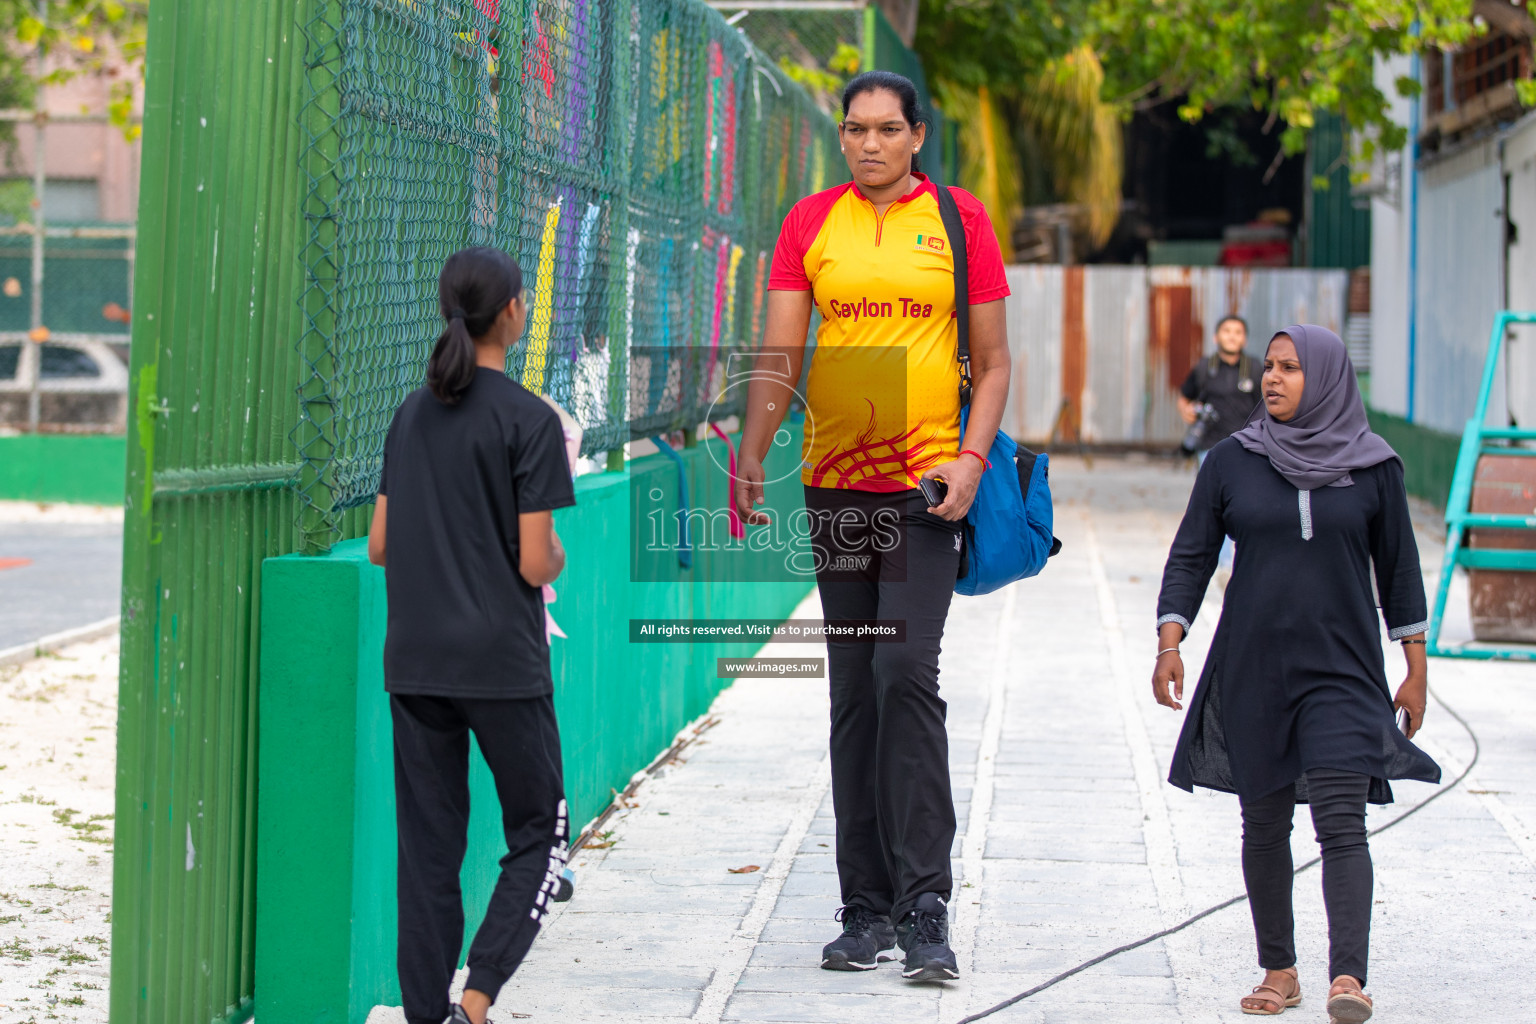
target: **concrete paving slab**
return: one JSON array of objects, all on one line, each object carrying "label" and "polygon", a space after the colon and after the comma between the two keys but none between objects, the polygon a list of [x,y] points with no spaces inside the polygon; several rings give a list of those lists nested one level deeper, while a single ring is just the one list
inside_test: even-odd
[{"label": "concrete paving slab", "polygon": [[748,965],[749,969],[755,967],[816,967],[819,963],[824,942],[779,942],[759,941],[754,948]]},{"label": "concrete paving slab", "polygon": [[[960,812],[951,940],[962,953],[962,980],[946,986],[911,986],[892,963],[866,974],[819,971],[820,948],[838,933],[833,818],[823,775],[827,713],[824,681],[740,681],[720,696],[705,742],[640,786],[634,807],[611,819],[617,846],[583,853],[576,900],[557,911],[491,1017],[504,1008],[546,1019],[610,1021],[949,1024],[1242,891],[1237,803],[1231,795],[1175,791],[1163,781],[1182,718],[1149,700],[1157,585],[1192,476],[1154,461],[1060,458],[1053,463],[1058,532],[1067,546],[1042,576],[1008,592],[954,602],[941,661],[941,682],[949,708],[951,777]],[[1529,1017],[1521,971],[1536,949],[1536,667],[1434,661],[1431,683],[1479,731],[1483,752],[1467,782],[1372,841],[1377,877],[1371,985],[1381,1020],[1409,1024],[1467,1020],[1466,991],[1480,993],[1479,1020],[1512,1021]],[[1249,911],[1240,903],[1184,930],[1113,958],[987,1019],[988,1024],[1179,1024],[1246,1020],[1236,1002],[1258,979]],[[1313,868],[1295,882],[1298,956],[1307,997],[1301,1019],[1321,1020],[1328,948],[1319,870]],[[1472,757],[1473,743],[1440,704],[1433,704],[1424,743],[1453,777]],[[1371,827],[1385,824],[1442,789],[1403,783],[1395,806],[1370,812]],[[1196,674],[1220,608],[1213,594],[1184,648]],[[1292,842],[1298,864],[1316,855],[1309,819],[1299,811]],[[595,977],[588,961],[629,957],[623,976]],[[1427,575],[1439,553],[1435,537],[1421,539]],[[751,875],[725,873],[744,862],[761,866]],[[1402,656],[1390,648],[1388,665],[1399,675]],[[796,616],[818,615],[813,597]]]},{"label": "concrete paving slab", "polygon": [[817,949],[812,957],[795,963],[781,966],[751,965],[744,971],[736,987],[736,992],[772,992],[803,996],[806,992],[892,995],[900,993],[899,965],[891,961],[871,971],[826,971],[819,968],[820,957]]},{"label": "concrete paving slab", "polygon": [[[894,1021],[914,1020],[925,1009],[924,1017],[932,1016],[937,1007],[938,995],[936,991],[920,991],[911,986],[904,991],[894,987],[902,983],[896,973],[891,971],[892,991],[889,995],[876,995],[841,993],[819,993],[811,1000],[803,994],[739,992],[733,996],[721,1019],[725,1021],[762,1022],[784,1022],[788,1024],[890,1024]],[[830,976],[838,976],[842,972],[820,972]]]}]

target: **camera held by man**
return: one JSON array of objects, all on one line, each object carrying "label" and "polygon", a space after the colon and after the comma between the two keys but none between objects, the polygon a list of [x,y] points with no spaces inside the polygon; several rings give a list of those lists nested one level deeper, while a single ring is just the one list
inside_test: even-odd
[{"label": "camera held by man", "polygon": [[1208,449],[1212,445],[1205,439],[1211,427],[1220,417],[1220,412],[1213,403],[1193,403],[1194,419],[1189,424],[1181,444],[1181,450],[1188,456]]}]

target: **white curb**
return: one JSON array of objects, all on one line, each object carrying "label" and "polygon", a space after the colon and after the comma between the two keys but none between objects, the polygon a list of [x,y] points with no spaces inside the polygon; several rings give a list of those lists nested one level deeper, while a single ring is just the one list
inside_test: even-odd
[{"label": "white curb", "polygon": [[27,643],[0,650],[0,666],[21,664],[74,643],[100,638],[118,632],[120,617],[114,616],[86,625],[48,635]]}]

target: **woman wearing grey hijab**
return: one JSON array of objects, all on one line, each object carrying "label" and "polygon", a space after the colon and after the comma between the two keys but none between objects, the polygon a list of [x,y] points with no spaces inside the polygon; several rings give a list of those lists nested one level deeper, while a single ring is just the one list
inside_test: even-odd
[{"label": "woman wearing grey hijab", "polygon": [[[1309,803],[1323,858],[1323,886],[1330,940],[1328,1013],[1335,1024],[1357,1024],[1372,1015],[1371,999],[1365,993],[1373,878],[1364,818],[1366,804],[1391,802],[1390,779],[1439,782],[1440,769],[1409,740],[1421,726],[1428,696],[1424,635],[1428,615],[1399,456],[1369,428],[1347,351],[1335,333],[1314,325],[1298,325],[1273,336],[1264,361],[1261,402],[1247,426],[1213,448],[1201,469],[1166,565],[1158,609],[1159,651],[1152,681],[1158,703],[1181,710],[1184,671],[1178,648],[1195,620],[1226,535],[1236,540],[1236,559],[1217,628],[1174,755],[1168,781],[1186,791],[1198,786],[1238,794],[1243,821],[1242,862],[1264,980],[1240,1001],[1244,1014],[1277,1015],[1301,1000],[1293,935],[1291,833],[1295,803]],[[1405,645],[1406,677],[1394,697],[1388,683],[1371,573],[1373,561],[1388,637]]]}]

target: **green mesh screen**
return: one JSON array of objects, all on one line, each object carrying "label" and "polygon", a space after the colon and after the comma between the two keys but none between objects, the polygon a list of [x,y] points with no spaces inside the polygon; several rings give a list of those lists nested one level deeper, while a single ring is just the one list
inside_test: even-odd
[{"label": "green mesh screen", "polygon": [[925,147],[925,167],[938,181],[948,184],[958,184],[958,170],[956,138],[957,123],[946,118],[933,101],[921,61],[917,54],[903,43],[899,35],[877,7],[868,20],[868,30],[871,36],[868,45],[873,67],[898,73],[913,81],[924,108],[930,112],[932,137],[938,144],[936,149]]},{"label": "green mesh screen", "polygon": [[775,63],[783,59],[803,66],[825,71],[841,45],[848,45],[863,53],[865,14],[855,3],[833,8],[814,6],[796,7],[791,5],[770,9],[736,7],[727,2],[709,4],[727,17],[737,16],[736,26]]},{"label": "green mesh screen", "polygon": [[715,12],[691,0],[331,0],[306,33],[306,67],[311,96],[305,115],[307,326],[301,348],[313,373],[301,389],[302,419],[294,435],[307,463],[300,485],[310,510],[306,534],[322,543],[338,512],[373,500],[387,427],[401,399],[424,381],[425,363],[440,328],[436,276],[449,253],[471,244],[497,245],[519,258],[529,291],[530,323],[507,368],[522,384],[563,404],[584,427],[583,452],[610,450],[633,438],[700,422],[718,388],[728,353],[757,345],[762,333],[767,269],[782,217],[798,198],[846,178],[831,121]]},{"label": "green mesh screen", "polygon": [[816,94],[821,106],[834,114],[840,112],[840,88],[851,75],[832,65],[841,45],[851,47],[860,53],[859,70],[874,69],[893,71],[910,79],[916,86],[922,106],[929,113],[931,133],[939,145],[925,149],[923,170],[942,183],[957,183],[958,155],[954,140],[956,126],[934,105],[920,58],[904,42],[879,7],[862,3],[828,4],[812,0],[799,6],[791,1],[771,8],[746,8],[721,0],[710,5],[727,17],[739,17],[735,24],[772,63],[786,62],[825,73],[837,89]]},{"label": "green mesh screen", "polygon": [[[55,333],[104,335],[128,343],[127,310],[129,306],[133,251],[127,237],[84,237],[45,239],[42,323]],[[31,326],[31,238],[24,235],[0,236],[0,335],[27,331]],[[102,234],[125,234],[120,226],[105,227]]]}]

